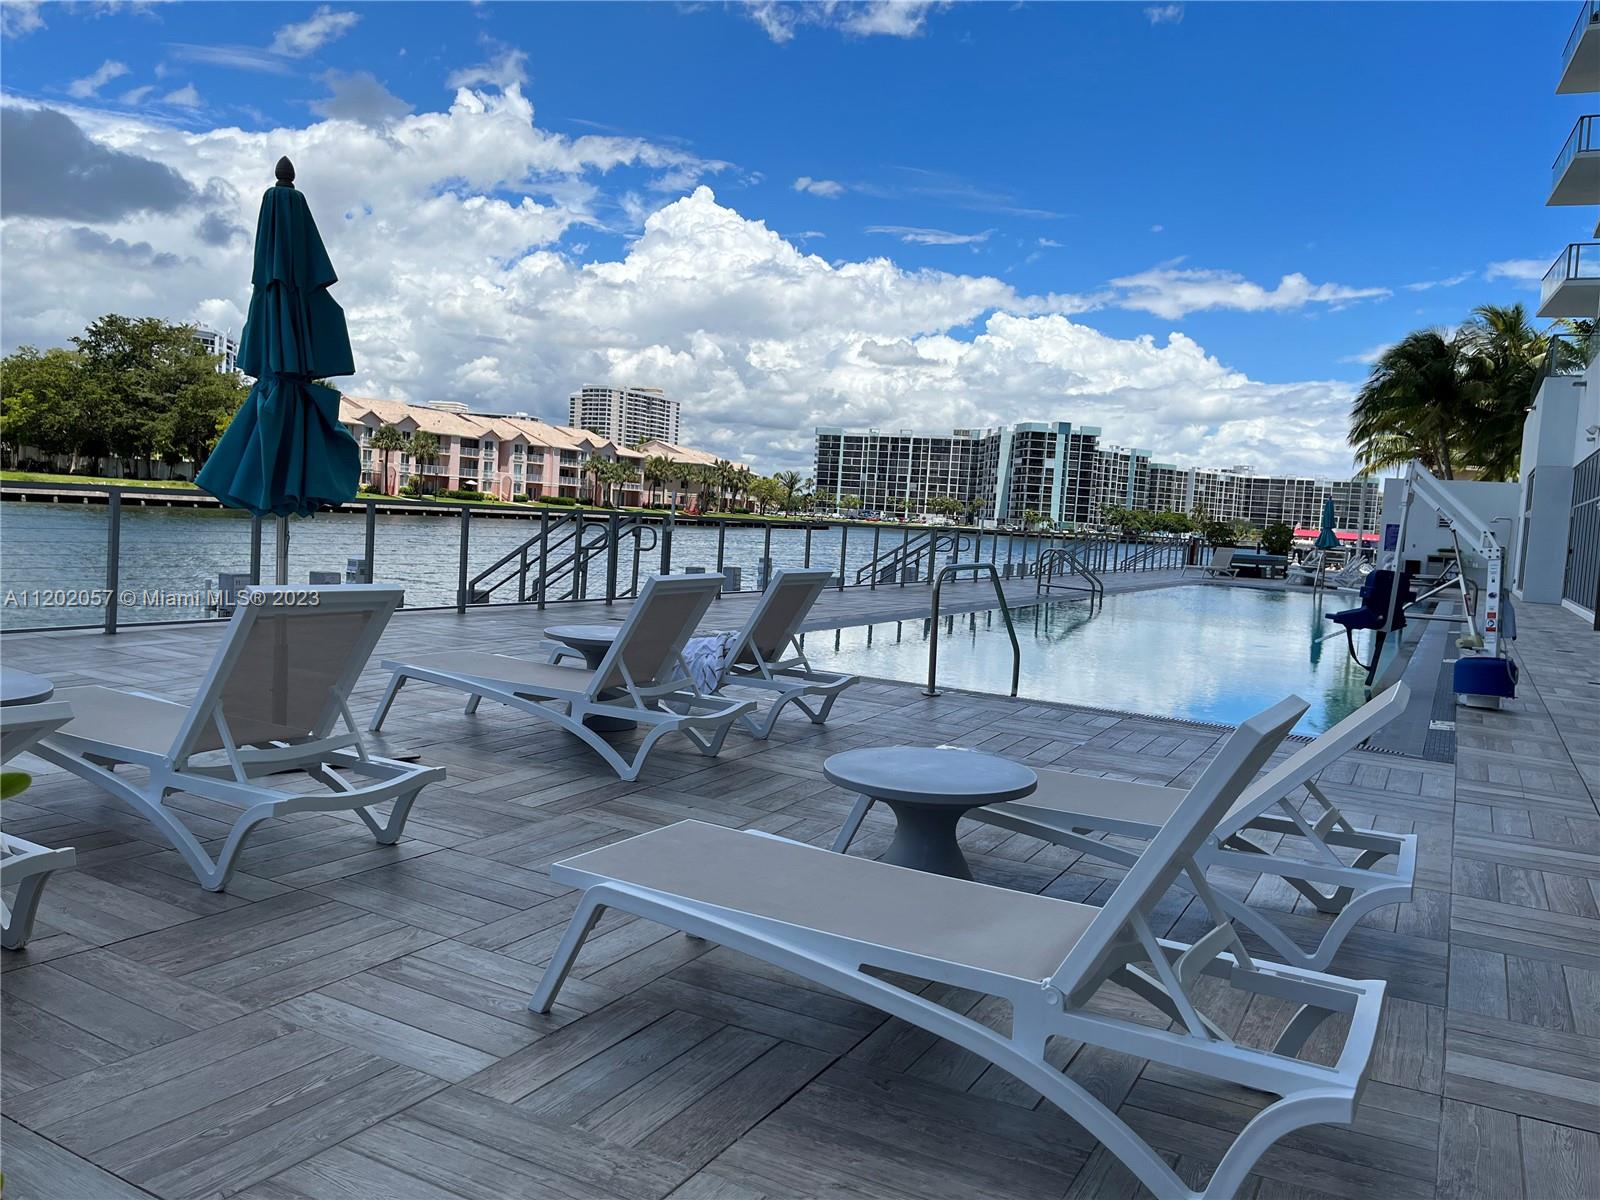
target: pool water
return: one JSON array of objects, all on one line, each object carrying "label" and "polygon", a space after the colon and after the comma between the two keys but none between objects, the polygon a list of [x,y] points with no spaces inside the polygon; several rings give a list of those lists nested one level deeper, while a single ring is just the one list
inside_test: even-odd
[{"label": "pool water", "polygon": [[[1109,596],[1093,610],[1086,601],[1058,601],[1012,610],[1021,652],[1020,697],[1232,725],[1294,692],[1311,704],[1296,731],[1323,732],[1365,701],[1365,670],[1349,659],[1343,631],[1322,614],[1352,606],[1350,597],[1227,586],[1186,585]],[[815,667],[926,684],[929,621],[919,619],[806,634],[803,647]],[[988,611],[942,617],[939,650],[939,686],[1008,694],[1012,656],[1001,613]],[[1364,660],[1371,654],[1371,634],[1359,633],[1356,647]]]}]

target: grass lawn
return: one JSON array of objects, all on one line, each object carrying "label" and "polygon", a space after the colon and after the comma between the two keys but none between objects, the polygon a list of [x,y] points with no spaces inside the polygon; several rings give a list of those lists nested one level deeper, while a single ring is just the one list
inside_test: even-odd
[{"label": "grass lawn", "polygon": [[179,480],[165,481],[29,472],[6,470],[0,472],[0,482],[32,483],[45,485],[64,484],[159,488],[166,489],[195,490],[194,483]]}]

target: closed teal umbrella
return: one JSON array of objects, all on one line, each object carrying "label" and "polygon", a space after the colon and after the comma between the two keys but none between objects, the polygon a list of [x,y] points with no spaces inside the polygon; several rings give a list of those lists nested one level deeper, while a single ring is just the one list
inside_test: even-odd
[{"label": "closed teal umbrella", "polygon": [[286,157],[276,167],[277,184],[264,193],[258,220],[250,305],[238,356],[239,369],[257,380],[195,482],[227,506],[279,518],[278,583],[286,582],[287,516],[303,516],[354,499],[359,484],[360,458],[356,441],[338,421],[339,392],[311,380],[355,373],[343,310],[326,291],[337,279],[303,194],[294,187],[294,168]]},{"label": "closed teal umbrella", "polygon": [[1321,528],[1314,544],[1317,549],[1325,551],[1337,547],[1339,543],[1335,530],[1335,514],[1334,503],[1331,497],[1325,498],[1322,516]]}]

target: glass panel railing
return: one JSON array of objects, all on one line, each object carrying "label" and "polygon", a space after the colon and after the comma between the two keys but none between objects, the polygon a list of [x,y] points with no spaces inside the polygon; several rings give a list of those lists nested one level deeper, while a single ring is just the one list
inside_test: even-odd
[{"label": "glass panel railing", "polygon": [[1570,61],[1586,30],[1593,25],[1600,24],[1600,0],[1585,0],[1580,6],[1580,11],[1563,49],[1562,56],[1563,66]]},{"label": "glass panel railing", "polygon": [[1541,290],[1541,304],[1547,303],[1559,289],[1569,282],[1580,280],[1600,280],[1600,243],[1575,243],[1568,246],[1555,261],[1544,277]]},{"label": "glass panel railing", "polygon": [[1569,166],[1580,153],[1600,151],[1600,115],[1585,115],[1578,119],[1572,131],[1554,162],[1552,170],[1552,188],[1556,186]]}]

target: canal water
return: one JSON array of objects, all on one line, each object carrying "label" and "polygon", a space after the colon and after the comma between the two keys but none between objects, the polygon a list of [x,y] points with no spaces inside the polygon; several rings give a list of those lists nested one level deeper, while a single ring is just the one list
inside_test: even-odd
[{"label": "canal water", "polygon": [[[98,624],[105,619],[109,509],[98,505],[7,502],[0,511],[0,631]],[[251,564],[252,524],[248,516],[229,510],[124,507],[121,518],[118,584],[119,624],[206,618],[208,599],[223,573],[248,573]],[[673,529],[670,570],[714,569],[721,563],[740,570],[742,590],[758,588],[761,558],[769,552],[774,567],[825,566],[838,573],[843,556],[845,582],[852,585],[873,557],[875,536],[880,554],[897,547],[908,533],[902,526],[804,528],[773,526],[742,526],[712,527],[679,525]],[[452,509],[439,516],[381,515],[376,518],[373,581],[403,586],[409,607],[455,605],[460,571],[461,520]],[[312,571],[339,572],[364,555],[365,515],[360,513],[327,513],[291,523],[289,582],[307,584]],[[469,522],[468,577],[475,577],[539,532],[539,519],[478,515]],[[1042,538],[971,533],[960,557],[1005,563],[1036,559],[1044,542]],[[651,523],[638,542],[637,567],[640,578],[663,569],[659,524]],[[604,598],[607,583],[604,552],[595,558],[580,593],[587,598]],[[618,559],[618,591],[627,592],[635,574],[635,541],[625,539]],[[270,580],[273,568],[273,522],[262,525],[262,577]],[[514,578],[491,592],[490,603],[517,602],[519,586]],[[568,598],[574,585],[568,579],[551,590],[549,600]],[[504,567],[478,587],[504,575]]]}]

